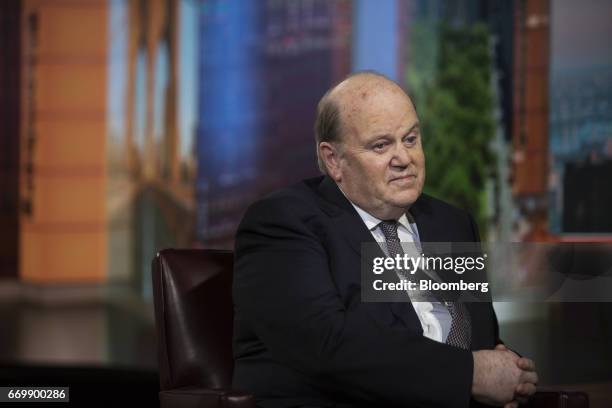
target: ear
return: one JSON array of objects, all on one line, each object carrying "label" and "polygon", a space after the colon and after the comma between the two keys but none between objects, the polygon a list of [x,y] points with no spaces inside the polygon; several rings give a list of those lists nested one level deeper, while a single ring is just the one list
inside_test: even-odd
[{"label": "ear", "polygon": [[342,174],[340,163],[341,158],[338,150],[335,146],[330,143],[326,142],[321,142],[319,145],[319,155],[325,166],[328,174],[334,181],[339,182],[342,180],[341,174]]}]

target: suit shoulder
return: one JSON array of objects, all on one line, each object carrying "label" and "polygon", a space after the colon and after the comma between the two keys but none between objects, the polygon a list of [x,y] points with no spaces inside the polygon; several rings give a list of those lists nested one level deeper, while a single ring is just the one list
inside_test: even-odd
[{"label": "suit shoulder", "polygon": [[421,210],[434,213],[438,215],[445,214],[449,216],[462,217],[460,218],[470,217],[470,215],[467,211],[453,205],[447,202],[429,195],[427,194],[422,194],[418,201],[419,210]]},{"label": "suit shoulder", "polygon": [[263,243],[270,245],[282,245],[289,242],[300,242],[305,246],[321,251],[319,234],[322,224],[321,211],[316,204],[316,197],[313,192],[309,191],[308,187],[297,184],[292,186],[275,191],[256,201],[248,207],[237,229],[235,237],[235,249],[237,256],[250,248],[258,247]]},{"label": "suit shoulder", "polygon": [[274,191],[254,202],[248,207],[243,220],[253,217],[259,218],[264,217],[283,218],[283,216],[291,216],[296,218],[317,212],[317,197],[314,191],[313,183],[309,183],[314,179],[308,179],[290,186]]},{"label": "suit shoulder", "polygon": [[437,225],[444,225],[447,230],[455,229],[458,231],[468,231],[471,235],[464,240],[469,241],[480,241],[480,234],[478,228],[473,218],[469,212],[446,202],[426,194],[422,194],[418,201],[414,204],[415,215],[418,219],[419,214],[425,214],[427,219],[436,220]]}]

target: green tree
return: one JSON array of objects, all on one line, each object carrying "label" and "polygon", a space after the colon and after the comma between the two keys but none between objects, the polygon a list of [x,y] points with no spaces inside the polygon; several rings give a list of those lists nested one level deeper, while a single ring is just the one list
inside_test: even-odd
[{"label": "green tree", "polygon": [[[489,45],[489,35],[486,26],[478,24],[471,27],[454,28],[444,25],[440,29],[436,71],[433,81],[418,81],[418,74],[408,74],[408,84],[415,86],[415,98],[420,117],[427,162],[427,172],[426,193],[439,197],[471,212],[479,224],[482,231],[486,231],[486,202],[485,183],[494,171],[494,156],[489,147],[494,134],[495,124],[493,113],[494,101],[490,83],[492,64]],[[407,69],[414,69],[418,66],[412,65]],[[412,59],[420,57],[414,54]]]}]

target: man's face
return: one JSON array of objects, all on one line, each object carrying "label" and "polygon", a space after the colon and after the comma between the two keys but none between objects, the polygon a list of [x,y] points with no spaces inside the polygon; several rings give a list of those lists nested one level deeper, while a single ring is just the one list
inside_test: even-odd
[{"label": "man's face", "polygon": [[342,123],[343,140],[340,152],[338,169],[332,176],[350,200],[376,217],[382,219],[399,218],[421,194],[425,178],[425,162],[418,119],[412,103],[404,92],[398,86],[383,83],[376,86],[357,87],[356,91],[343,96],[340,101],[340,112]]}]

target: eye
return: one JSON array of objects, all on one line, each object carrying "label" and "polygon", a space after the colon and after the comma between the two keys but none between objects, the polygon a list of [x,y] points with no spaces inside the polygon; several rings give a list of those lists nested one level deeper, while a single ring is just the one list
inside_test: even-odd
[{"label": "eye", "polygon": [[417,135],[409,135],[404,139],[404,143],[408,144],[409,145],[414,145],[417,141],[418,138]]},{"label": "eye", "polygon": [[375,144],[372,147],[374,150],[379,152],[384,150],[387,145],[387,142],[379,142]]}]

